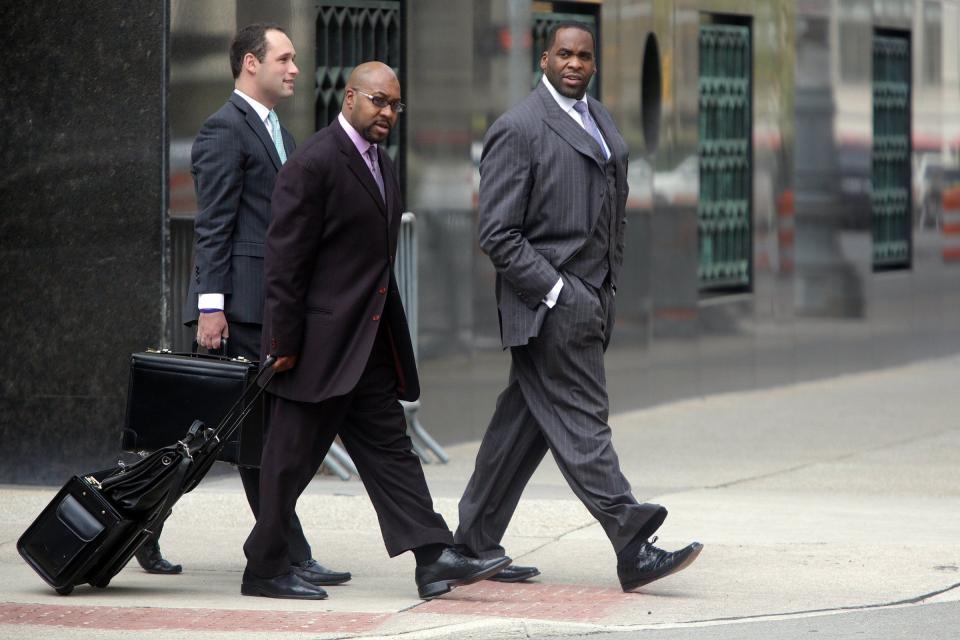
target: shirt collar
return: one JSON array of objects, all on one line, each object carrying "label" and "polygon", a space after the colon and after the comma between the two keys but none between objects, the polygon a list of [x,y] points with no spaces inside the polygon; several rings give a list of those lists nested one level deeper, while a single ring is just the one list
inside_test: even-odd
[{"label": "shirt collar", "polygon": [[554,99],[564,112],[572,115],[570,111],[574,111],[573,107],[578,102],[582,102],[588,106],[586,94],[579,100],[578,100],[561,95],[549,81],[545,73],[542,77],[542,81]]},{"label": "shirt collar", "polygon": [[361,136],[359,132],[357,132],[347,120],[341,112],[338,116],[338,121],[346,133],[357,149],[361,156],[365,158],[365,155],[372,144]]},{"label": "shirt collar", "polygon": [[233,91],[246,101],[256,112],[262,121],[266,123],[268,117],[271,110],[264,105],[244,93],[238,89],[234,89]]}]

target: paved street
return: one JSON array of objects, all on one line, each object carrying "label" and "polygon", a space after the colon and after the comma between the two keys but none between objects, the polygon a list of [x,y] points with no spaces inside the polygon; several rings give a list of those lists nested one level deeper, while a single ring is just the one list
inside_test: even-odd
[{"label": "paved street", "polygon": [[[657,545],[672,549],[698,538],[706,549],[691,568],[631,594],[622,594],[616,579],[614,554],[599,528],[572,495],[549,457],[536,473],[504,542],[517,564],[536,564],[543,574],[530,584],[504,585],[488,582],[463,588],[430,603],[416,598],[413,557],[387,558],[380,538],[376,518],[359,482],[318,477],[301,500],[299,513],[320,562],[355,574],[348,585],[329,588],[330,599],[317,603],[240,597],[241,545],[252,523],[236,473],[223,469],[179,503],[163,534],[164,553],[186,566],[183,576],[152,576],[129,566],[104,591],[83,585],[68,597],[57,596],[17,556],[15,540],[53,494],[55,487],[0,486],[0,638],[60,639],[89,638],[274,638],[649,638],[653,640],[724,640],[737,638],[954,639],[960,626],[960,397],[960,356],[895,368],[752,392],[715,395],[613,416],[612,424],[621,462],[639,498],[659,502],[671,510]],[[450,448],[451,463],[426,467],[437,508],[454,528],[457,500],[471,470],[477,442]]]}]

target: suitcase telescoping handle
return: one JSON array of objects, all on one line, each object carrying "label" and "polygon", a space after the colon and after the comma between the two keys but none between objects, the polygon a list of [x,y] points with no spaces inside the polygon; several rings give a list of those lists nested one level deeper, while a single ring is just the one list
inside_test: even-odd
[{"label": "suitcase telescoping handle", "polygon": [[[233,434],[256,404],[266,385],[268,385],[273,375],[273,366],[276,361],[276,356],[268,356],[255,376],[246,386],[241,395],[222,418],[216,428],[204,430],[204,435],[201,439],[202,444],[195,449],[188,447],[193,463],[181,486],[181,494],[192,491],[204,477],[219,453]],[[196,420],[191,427],[191,433],[204,426],[202,422]]]},{"label": "suitcase telescoping handle", "polygon": [[269,355],[262,364],[255,377],[247,385],[241,395],[221,420],[215,429],[213,434],[220,443],[226,443],[253,408],[274,374],[273,364],[277,361],[275,356]]}]

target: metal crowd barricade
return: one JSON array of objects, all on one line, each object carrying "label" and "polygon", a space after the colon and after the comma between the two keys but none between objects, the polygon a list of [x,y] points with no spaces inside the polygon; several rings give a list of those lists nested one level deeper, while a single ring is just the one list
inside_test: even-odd
[{"label": "metal crowd barricade", "polygon": [[[411,212],[406,212],[402,215],[395,269],[399,289],[406,313],[412,340],[415,358],[418,358],[418,291],[417,258],[418,254],[415,229],[415,215]],[[412,402],[401,401],[407,422],[408,429],[412,436],[413,448],[424,463],[430,463],[427,451],[432,452],[439,462],[447,463],[450,459],[443,449],[420,422],[417,415],[421,402],[417,400]]]},{"label": "metal crowd barricade", "polygon": [[[418,305],[417,250],[415,230],[415,215],[409,211],[402,215],[395,268],[395,272],[401,297],[406,313],[413,344],[414,354],[417,358],[418,314]],[[401,401],[411,438],[412,448],[424,463],[431,463],[429,453],[433,454],[440,463],[447,463],[450,459],[443,449],[420,422],[417,415],[421,403],[417,400],[412,402]],[[350,455],[334,441],[323,463],[329,470],[343,480],[348,480],[351,475],[359,475]]]},{"label": "metal crowd barricade", "polygon": [[335,442],[333,442],[322,464],[342,480],[346,481],[350,479],[351,475],[359,475],[355,465],[345,449]]}]

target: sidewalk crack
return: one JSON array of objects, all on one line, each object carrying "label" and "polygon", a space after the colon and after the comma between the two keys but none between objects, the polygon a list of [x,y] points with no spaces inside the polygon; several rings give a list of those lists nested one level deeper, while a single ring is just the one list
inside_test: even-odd
[{"label": "sidewalk crack", "polygon": [[956,431],[952,427],[932,433],[914,436],[864,449],[849,452],[825,459],[812,461],[786,468],[737,479],[713,485],[705,485],[705,489],[721,489],[759,480],[767,479],[805,469],[821,464],[837,462],[850,459],[861,455],[894,448],[908,444],[938,437]]},{"label": "sidewalk crack", "polygon": [[896,601],[876,604],[854,605],[830,608],[803,610],[799,611],[716,618],[689,621],[681,624],[686,625],[721,622],[738,622],[778,617],[784,617],[836,612],[878,609],[917,604],[929,599],[943,594],[960,587],[960,581],[944,588],[917,596]]},{"label": "sidewalk crack", "polygon": [[571,534],[599,524],[596,520],[591,520],[581,525],[565,531],[541,544],[513,558],[518,560],[530,555],[551,544],[558,542],[563,538]]}]

